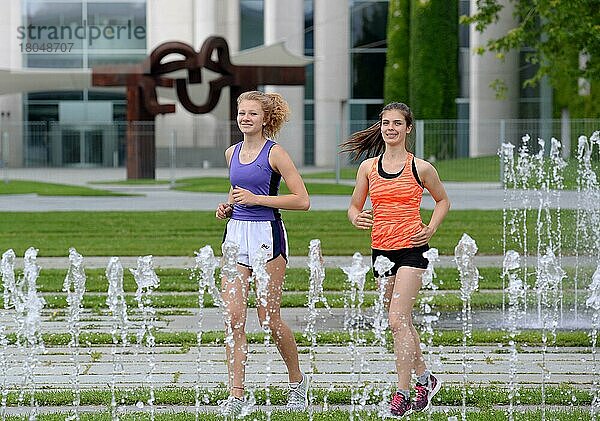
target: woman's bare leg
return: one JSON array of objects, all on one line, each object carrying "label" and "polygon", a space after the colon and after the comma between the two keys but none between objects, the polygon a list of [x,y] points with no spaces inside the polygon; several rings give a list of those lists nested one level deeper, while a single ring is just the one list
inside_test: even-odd
[{"label": "woman's bare leg", "polygon": [[297,345],[293,334],[291,330],[281,317],[280,310],[283,284],[286,266],[285,260],[282,255],[267,263],[266,269],[270,276],[267,294],[267,303],[266,307],[262,306],[257,302],[257,310],[259,320],[262,326],[268,318],[268,323],[274,341],[287,367],[290,382],[298,382],[302,381],[302,374],[299,367],[299,363]]},{"label": "woman's bare leg", "polygon": [[240,398],[244,396],[245,369],[247,354],[247,343],[245,329],[247,310],[248,286],[248,279],[250,275],[250,270],[246,267],[238,265],[238,270],[240,274],[232,281],[222,278],[221,294],[225,307],[225,315],[226,353],[228,372],[228,381],[231,395]]},{"label": "woman's bare leg", "polygon": [[396,361],[396,368],[398,376],[398,390],[409,390],[412,371],[423,372],[424,362],[421,354],[419,337],[413,325],[412,318],[412,310],[421,286],[421,276],[424,270],[408,267],[400,267],[393,282],[394,286],[390,302],[389,313],[389,323],[394,339],[394,346]]}]

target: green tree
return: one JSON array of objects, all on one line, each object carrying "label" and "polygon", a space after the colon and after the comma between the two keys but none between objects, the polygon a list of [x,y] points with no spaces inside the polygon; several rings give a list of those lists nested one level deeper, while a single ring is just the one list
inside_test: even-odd
[{"label": "green tree", "polygon": [[458,92],[458,7],[457,0],[412,0],[410,6],[410,47],[409,88],[410,104],[416,116],[421,119],[437,119],[456,118],[456,107],[455,102]]},{"label": "green tree", "polygon": [[[533,77],[525,81],[525,85],[534,85],[544,76],[548,76],[553,87],[560,88],[568,80],[572,91],[581,77],[591,82],[600,80],[600,0],[477,0],[478,12],[470,16],[461,16],[461,23],[474,24],[477,31],[483,32],[489,25],[498,21],[499,13],[508,2],[514,6],[514,12],[518,20],[518,25],[501,37],[489,40],[485,46],[478,46],[478,52],[482,54],[487,51],[495,52],[500,59],[508,51],[528,46],[534,50],[527,57],[528,62],[539,65],[538,70]],[[579,60],[587,56],[587,63],[583,67]]]},{"label": "green tree", "polygon": [[409,42],[410,0],[390,0],[388,5],[387,38],[387,49],[386,62],[384,74],[384,95],[385,103],[389,103],[394,101],[409,102]]}]

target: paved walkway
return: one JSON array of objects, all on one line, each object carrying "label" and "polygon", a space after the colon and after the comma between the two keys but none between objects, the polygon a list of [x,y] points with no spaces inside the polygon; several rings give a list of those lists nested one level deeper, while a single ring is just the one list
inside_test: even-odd
[{"label": "paved walkway", "polygon": [[[122,363],[115,380],[119,389],[146,387],[150,364],[147,360],[151,355],[154,365],[152,380],[155,387],[181,387],[192,388],[197,384],[203,388],[219,387],[227,383],[227,370],[223,345],[204,346],[183,351],[181,347],[158,346],[150,349],[133,345],[123,354],[118,353]],[[320,345],[314,348],[300,347],[300,363],[306,372],[310,370],[310,356],[314,356],[315,370],[312,379],[312,386],[325,389],[332,387],[350,387],[366,383],[377,389],[387,389],[397,381],[394,369],[394,354],[386,349],[378,346],[360,346],[353,356],[349,346]],[[38,389],[70,389],[75,360],[80,364],[82,373],[78,378],[81,389],[107,389],[111,382],[113,368],[111,347],[103,346],[87,347],[83,346],[76,357],[68,347],[48,347],[40,359],[35,378]],[[486,346],[469,347],[465,355],[461,347],[444,346],[442,351],[434,350],[429,366],[438,373],[445,384],[456,386],[461,384],[463,377],[463,357],[469,365],[467,378],[471,384],[484,386],[509,385],[510,353],[497,353],[498,346]],[[592,355],[583,348],[561,348],[548,351],[545,356],[546,367],[551,374],[546,381],[546,385],[568,384],[580,388],[590,388],[595,376],[589,369],[592,363]],[[264,387],[265,383],[285,387],[288,381],[286,368],[273,344],[267,346],[250,344],[246,371],[249,387]],[[527,353],[520,353],[516,364],[519,385],[524,386],[540,386],[542,379],[542,349],[529,347]],[[6,371],[8,385],[21,385],[23,359],[22,350],[10,347],[6,355],[10,363]],[[73,356],[74,361],[65,356]]]},{"label": "paved walkway", "polygon": [[[121,197],[64,197],[38,196],[34,194],[20,195],[0,195],[0,211],[123,211],[214,210],[219,202],[225,201],[226,193],[198,193],[170,190],[170,184],[156,185],[90,185],[89,182],[126,180],[125,169],[120,168],[116,169],[51,169],[42,169],[4,169],[6,175],[12,179],[23,179],[79,185],[137,195]],[[486,210],[501,209],[509,204],[516,208],[528,207],[537,208],[540,197],[538,191],[509,192],[508,197],[500,183],[457,183],[447,182],[445,185],[452,204],[452,209],[473,209]],[[157,179],[166,180],[188,177],[213,176],[226,176],[226,170],[222,168],[208,169],[191,169],[177,169],[172,173],[167,169],[157,169]],[[349,202],[349,195],[311,195],[311,210],[346,210]],[[560,207],[564,209],[577,209],[577,191],[562,191],[560,197],[547,197],[550,207]],[[422,205],[423,209],[433,209],[434,201],[425,193]],[[323,170],[311,168],[301,170],[307,172]],[[342,183],[352,185],[354,180],[343,180]],[[320,180],[309,180],[314,183]]]},{"label": "paved walkway", "polygon": [[[161,345],[151,348],[130,343],[124,351],[118,346],[115,351],[121,363],[116,376],[118,388],[146,387],[150,364],[154,364],[152,379],[155,387],[214,387],[228,383],[223,344],[207,344],[199,348]],[[386,389],[395,383],[394,354],[387,346],[360,345],[352,351],[350,344],[320,345],[314,347],[300,346],[300,365],[307,371],[314,371],[312,384],[318,388],[345,387],[367,384],[379,389]],[[82,389],[108,388],[113,371],[113,347],[106,345],[88,345],[82,343],[77,355],[67,346],[47,346],[45,352],[39,355],[35,378],[38,389],[63,389],[72,387],[72,374],[76,362],[80,367],[79,384]],[[469,346],[466,350],[459,345],[434,347],[424,351],[429,367],[439,374],[446,385],[459,386],[463,380],[463,364],[466,363],[468,381],[475,385],[489,386],[508,385],[511,364],[510,353],[501,346]],[[541,348],[521,344],[516,364],[519,385],[538,386],[542,383],[542,363],[550,374],[546,380],[546,385],[568,384],[580,388],[590,388],[594,380],[594,373],[590,369],[594,357],[588,348],[549,347],[544,356]],[[250,344],[247,378],[251,386],[262,387],[267,383],[285,387],[287,378],[285,366],[272,344]],[[202,315],[202,330],[222,330],[222,311],[214,309],[188,309],[190,314],[164,315],[159,312],[152,332],[197,332],[200,313]],[[27,359],[28,350],[12,345],[3,350],[8,385],[19,385],[22,381],[24,363]],[[86,310],[81,315],[80,332],[93,333],[109,333],[113,325],[112,319],[102,312]],[[39,328],[44,333],[69,333],[70,321],[62,311],[44,310]],[[343,331],[344,309],[333,309],[331,313],[326,310],[318,310],[315,327],[319,331]],[[284,309],[283,316],[293,331],[302,333],[306,326],[307,309]],[[133,334],[140,329],[142,321],[139,312],[134,308],[129,310],[129,332]],[[2,311],[0,320],[8,333],[16,330],[12,314]],[[255,312],[250,310],[247,328],[249,332],[260,332]],[[310,362],[314,356],[314,370]]]}]

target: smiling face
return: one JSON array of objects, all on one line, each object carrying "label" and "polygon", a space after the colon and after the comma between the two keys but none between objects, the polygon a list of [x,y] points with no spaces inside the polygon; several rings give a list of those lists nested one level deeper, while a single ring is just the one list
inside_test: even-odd
[{"label": "smiling face", "polygon": [[412,126],[407,126],[406,119],[402,111],[395,109],[383,111],[381,122],[381,131],[384,142],[388,145],[394,145],[404,143],[406,139],[406,135],[412,130]]},{"label": "smiling face", "polygon": [[240,131],[246,135],[254,135],[262,133],[264,120],[264,114],[260,102],[255,100],[243,100],[238,104],[237,123]]}]

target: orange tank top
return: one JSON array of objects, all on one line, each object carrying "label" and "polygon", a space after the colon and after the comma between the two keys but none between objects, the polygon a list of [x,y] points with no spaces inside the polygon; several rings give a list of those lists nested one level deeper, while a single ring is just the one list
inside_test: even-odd
[{"label": "orange tank top", "polygon": [[423,187],[418,177],[413,155],[409,152],[404,167],[398,174],[388,174],[384,172],[381,162],[383,154],[375,159],[368,177],[369,183],[369,193],[373,209],[372,248],[382,250],[394,250],[411,247],[410,237],[421,230],[421,223],[420,208],[423,191]]}]

